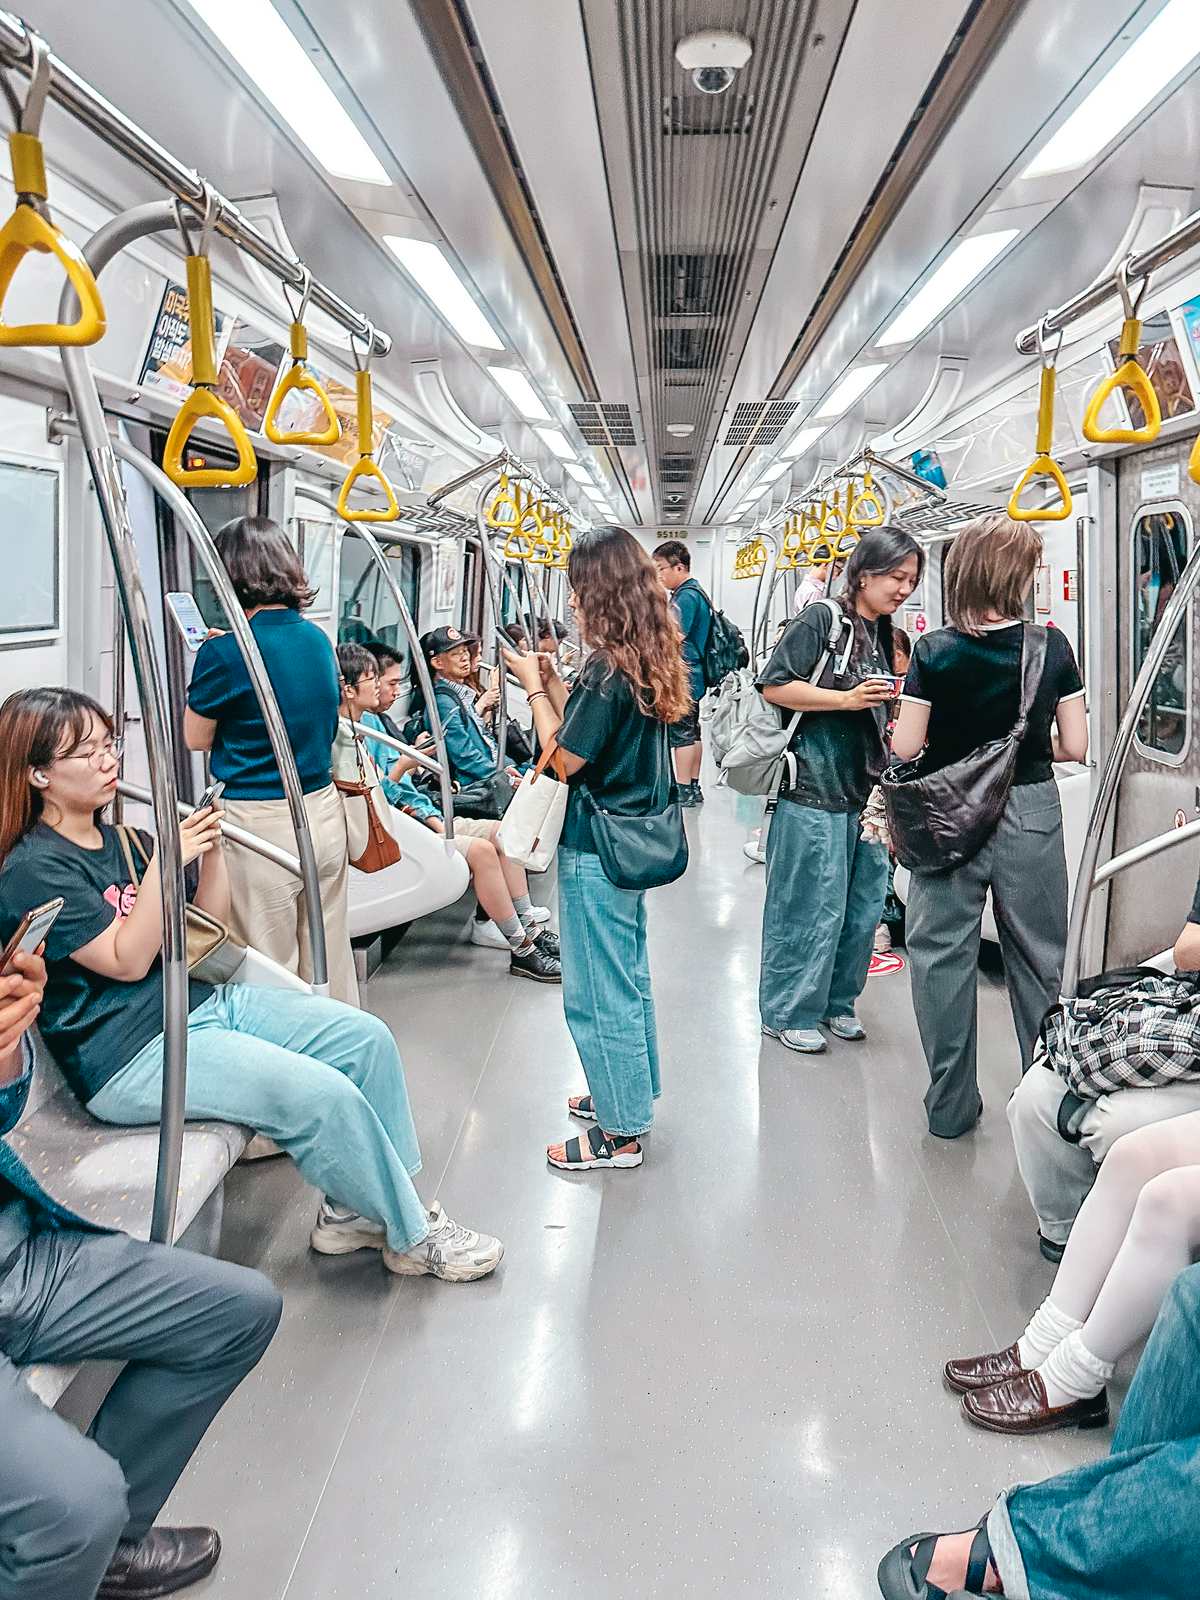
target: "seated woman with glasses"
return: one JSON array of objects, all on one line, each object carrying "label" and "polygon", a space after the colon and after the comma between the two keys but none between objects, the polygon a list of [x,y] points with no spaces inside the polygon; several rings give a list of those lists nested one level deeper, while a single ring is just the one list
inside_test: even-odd
[{"label": "seated woman with glasses", "polygon": [[[0,707],[0,941],[9,938],[26,911],[55,895],[66,902],[45,942],[48,979],[38,1028],[69,1085],[93,1117],[116,1125],[151,1125],[159,1121],[164,1064],[161,879],[152,836],[129,830],[150,859],[138,885],[123,833],[103,819],[117,787],[119,746],[109,714],[88,696],[60,687],[15,692]],[[326,1255],[378,1248],[389,1272],[464,1281],[494,1271],[504,1254],[500,1241],[456,1225],[436,1203],[427,1211],[411,1183],[421,1164],[400,1055],[385,1023],[355,1007],[300,991],[189,979],[187,1117],[247,1125],[291,1154],[304,1177],[325,1192],[309,1243]],[[217,807],[190,814],[180,825],[182,863],[199,867],[190,891],[195,905],[222,921],[229,915],[230,895]]]}]

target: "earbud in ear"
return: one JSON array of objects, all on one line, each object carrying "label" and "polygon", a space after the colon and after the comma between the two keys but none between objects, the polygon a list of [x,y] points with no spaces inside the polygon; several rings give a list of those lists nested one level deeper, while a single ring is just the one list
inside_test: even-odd
[{"label": "earbud in ear", "polygon": [[34,770],[32,774],[32,783],[39,788],[47,788],[49,780],[48,776],[43,770]]}]

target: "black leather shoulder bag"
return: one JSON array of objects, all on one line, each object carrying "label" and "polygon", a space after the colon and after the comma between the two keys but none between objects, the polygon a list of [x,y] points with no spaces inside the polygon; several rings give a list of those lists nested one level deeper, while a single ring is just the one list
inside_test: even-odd
[{"label": "black leather shoulder bag", "polygon": [[1042,678],[1047,648],[1046,629],[1028,624],[1023,625],[1021,688],[1018,718],[1008,734],[978,747],[960,760],[930,773],[922,773],[923,756],[887,768],[880,782],[893,850],[900,863],[910,870],[933,874],[950,870],[972,859],[990,838],[1004,811],[1013,784],[1019,748],[1027,729],[1029,713]]},{"label": "black leather shoulder bag", "polygon": [[[678,788],[672,778],[666,809],[642,817],[604,810],[583,781],[576,785],[589,815],[596,852],[605,875],[617,888],[640,891],[667,884],[681,877],[688,865],[689,852]],[[662,751],[667,771],[671,770],[666,724],[661,726]]]}]

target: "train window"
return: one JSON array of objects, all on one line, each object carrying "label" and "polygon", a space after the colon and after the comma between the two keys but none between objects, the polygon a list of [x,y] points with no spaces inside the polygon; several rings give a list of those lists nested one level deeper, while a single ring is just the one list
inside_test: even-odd
[{"label": "train window", "polygon": [[[408,662],[408,646],[398,609],[388,586],[375,565],[364,541],[347,532],[341,542],[338,608],[338,641],[388,646]],[[405,543],[385,546],[385,555],[411,614],[416,617],[418,609],[423,551],[420,547]]]},{"label": "train window", "polygon": [[300,517],[294,520],[295,539],[299,555],[311,587],[317,591],[309,615],[328,618],[333,612],[333,574],[336,527],[332,522]]},{"label": "train window", "polygon": [[59,471],[53,466],[40,467],[8,460],[0,462],[0,527],[8,536],[5,541],[8,566],[0,604],[0,644],[17,644],[57,634],[60,627],[60,510]]},{"label": "train window", "polygon": [[[1132,674],[1135,678],[1189,556],[1192,540],[1191,520],[1182,506],[1143,512],[1133,519],[1132,602],[1133,637]],[[1191,693],[1191,625],[1185,614],[1171,640],[1137,730],[1137,742],[1144,752],[1172,764],[1183,760],[1190,737]]]}]

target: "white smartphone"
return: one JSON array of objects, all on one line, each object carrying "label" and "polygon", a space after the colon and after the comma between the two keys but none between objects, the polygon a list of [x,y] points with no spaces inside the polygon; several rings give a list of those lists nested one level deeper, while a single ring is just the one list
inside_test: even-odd
[{"label": "white smartphone", "polygon": [[225,789],[225,781],[218,780],[209,784],[201,796],[196,806],[196,811],[202,811],[215,805],[219,800]]},{"label": "white smartphone", "polygon": [[0,956],[0,976],[8,976],[15,953],[35,951],[42,943],[65,903],[61,896],[26,912]]},{"label": "white smartphone", "polygon": [[165,595],[167,604],[188,648],[194,652],[198,651],[208,636],[209,629],[192,594],[184,592],[172,592]]}]

